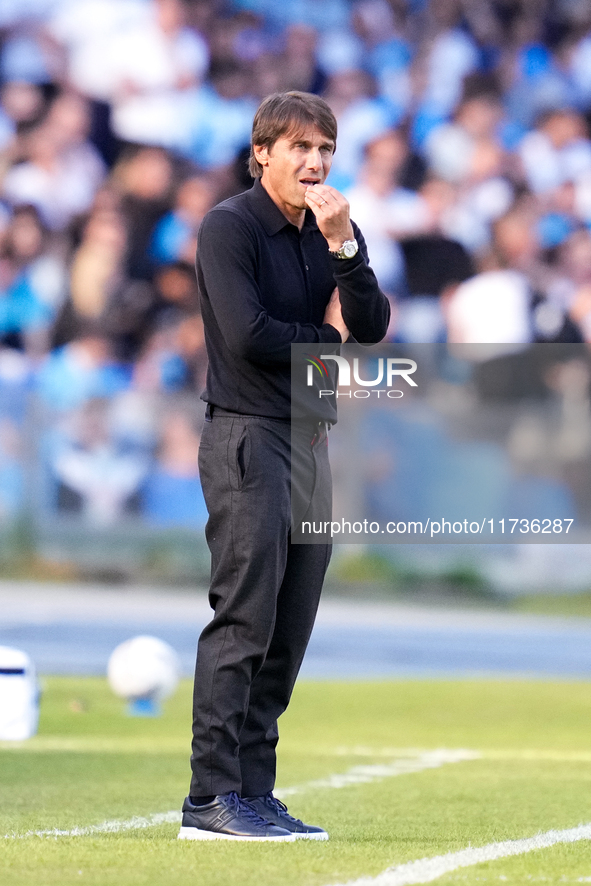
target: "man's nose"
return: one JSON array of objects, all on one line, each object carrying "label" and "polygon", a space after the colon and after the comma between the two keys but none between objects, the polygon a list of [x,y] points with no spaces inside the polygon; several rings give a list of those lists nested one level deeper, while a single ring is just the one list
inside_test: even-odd
[{"label": "man's nose", "polygon": [[322,169],[322,159],[320,151],[318,148],[311,148],[308,152],[306,159],[306,167],[310,169],[317,170]]}]

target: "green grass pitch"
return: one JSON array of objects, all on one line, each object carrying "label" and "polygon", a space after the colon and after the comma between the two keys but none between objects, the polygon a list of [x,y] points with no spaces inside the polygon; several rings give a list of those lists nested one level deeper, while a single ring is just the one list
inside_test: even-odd
[{"label": "green grass pitch", "polygon": [[[172,821],[149,827],[57,837],[23,834],[57,828],[66,831],[178,810],[187,789],[190,685],[184,682],[158,719],[131,718],[101,679],[48,678],[45,682],[39,735],[23,744],[0,743],[0,885],[9,886],[67,886],[84,883],[99,886],[326,886],[377,875],[389,867],[418,859],[591,822],[591,690],[585,682],[492,681],[300,682],[281,725],[278,787],[300,789],[288,799],[293,813],[326,827],[332,836],[328,843],[301,841],[292,844],[194,843],[175,840],[179,825]],[[591,883],[591,842],[584,840],[461,869],[440,878],[436,883]],[[395,774],[399,760],[417,760],[422,752],[440,748],[473,750],[480,757],[404,774]],[[344,788],[335,776],[350,774]]]}]

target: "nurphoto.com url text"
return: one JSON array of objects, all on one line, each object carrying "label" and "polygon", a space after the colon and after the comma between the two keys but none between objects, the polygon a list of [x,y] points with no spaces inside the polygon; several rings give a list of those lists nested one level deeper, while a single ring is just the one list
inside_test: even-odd
[{"label": "nurphoto.com url text", "polygon": [[335,521],[303,521],[301,528],[302,533],[312,535],[329,533],[333,536],[348,534],[362,535],[403,534],[425,535],[432,538],[441,534],[452,535],[505,535],[534,534],[545,535],[568,534],[574,519],[551,518],[529,519],[521,518],[483,519],[479,521],[454,521],[442,519],[436,521],[429,518],[424,521],[391,521],[384,523],[365,519],[361,521],[350,521],[343,519]]}]

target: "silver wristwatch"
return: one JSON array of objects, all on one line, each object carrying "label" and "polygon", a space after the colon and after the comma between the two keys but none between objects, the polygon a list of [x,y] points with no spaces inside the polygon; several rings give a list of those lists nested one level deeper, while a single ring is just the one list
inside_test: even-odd
[{"label": "silver wristwatch", "polygon": [[352,259],[357,253],[359,248],[356,239],[346,240],[338,251],[333,251],[329,250],[329,254],[334,257],[340,259]]}]

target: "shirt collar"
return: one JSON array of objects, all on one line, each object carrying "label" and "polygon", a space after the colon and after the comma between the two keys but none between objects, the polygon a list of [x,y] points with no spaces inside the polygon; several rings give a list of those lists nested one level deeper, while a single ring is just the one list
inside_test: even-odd
[{"label": "shirt collar", "polygon": [[[251,204],[256,214],[260,220],[266,232],[269,236],[273,236],[286,226],[292,224],[284,215],[269,195],[263,186],[260,179],[256,179],[252,188],[249,193]],[[313,212],[307,208],[302,232],[307,229],[317,227],[316,219]]]}]

